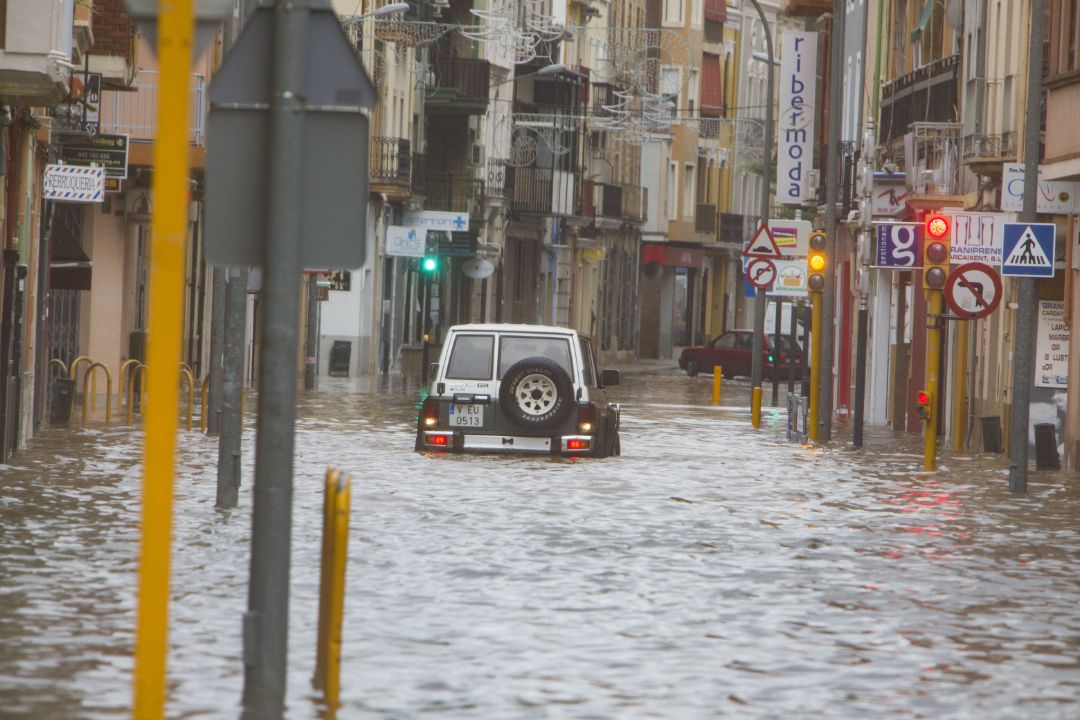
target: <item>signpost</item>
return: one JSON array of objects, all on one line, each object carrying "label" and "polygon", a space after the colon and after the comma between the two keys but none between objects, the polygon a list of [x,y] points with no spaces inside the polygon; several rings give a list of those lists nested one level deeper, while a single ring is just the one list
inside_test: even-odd
[{"label": "signpost", "polygon": [[996,309],[1002,299],[1002,284],[999,276],[991,267],[983,263],[971,262],[953,269],[948,278],[944,289],[946,301],[955,314],[963,319],[976,319],[988,316]]},{"label": "signpost", "polygon": [[813,229],[811,222],[806,220],[769,219],[768,224],[769,231],[772,236],[779,251],[786,257],[806,257],[808,250],[808,242],[809,236]]},{"label": "signpost", "polygon": [[772,261],[776,268],[776,279],[769,293],[769,295],[794,298],[802,298],[807,297],[807,281],[806,262],[802,260],[778,260]]},{"label": "signpost", "polygon": [[1056,235],[1056,226],[1048,223],[1005,223],[1003,235],[1003,250],[1002,275],[1014,277],[1053,277]]}]

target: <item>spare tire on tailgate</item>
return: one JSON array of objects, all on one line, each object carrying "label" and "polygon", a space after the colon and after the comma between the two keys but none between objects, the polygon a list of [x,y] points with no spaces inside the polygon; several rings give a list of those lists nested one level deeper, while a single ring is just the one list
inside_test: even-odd
[{"label": "spare tire on tailgate", "polygon": [[543,430],[553,428],[561,422],[574,405],[572,382],[567,372],[556,361],[541,357],[524,358],[510,367],[501,379],[499,398],[501,408],[508,418],[520,426],[531,430]]}]

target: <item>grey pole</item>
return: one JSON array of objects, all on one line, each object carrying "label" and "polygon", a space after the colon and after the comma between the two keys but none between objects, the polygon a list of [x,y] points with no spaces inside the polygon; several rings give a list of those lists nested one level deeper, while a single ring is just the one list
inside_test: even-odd
[{"label": "grey pole", "polygon": [[318,318],[318,283],[316,274],[312,273],[307,276],[307,300],[304,381],[304,390],[311,391],[316,390],[317,366]]},{"label": "grey pole", "polygon": [[222,366],[224,351],[225,330],[224,326],[226,282],[226,269],[222,267],[212,267],[212,297],[209,375],[209,382],[206,412],[206,434],[213,436],[219,434],[221,421],[223,370]]},{"label": "grey pole", "polygon": [[[773,110],[774,88],[774,53],[772,37],[767,20],[758,0],[751,0],[762,22],[768,57],[767,84],[762,163],[762,184],[760,218],[762,224],[767,223],[769,216],[769,204],[773,139]],[[764,289],[758,288],[755,295],[754,306],[754,344],[755,350],[752,354],[751,377],[752,387],[761,388],[763,369],[760,349],[763,345],[767,297]]]},{"label": "grey pole", "polygon": [[838,192],[840,179],[843,84],[843,47],[845,28],[846,0],[833,0],[833,24],[830,34],[831,59],[830,64],[830,103],[829,107],[827,176],[826,185],[826,266],[824,274],[825,282],[822,298],[822,322],[820,383],[817,442],[827,442],[831,439],[832,413],[835,304],[835,271],[838,222],[837,215]]},{"label": "grey pole", "polygon": [[227,283],[224,306],[225,339],[224,344],[224,367],[222,389],[222,412],[219,445],[216,506],[220,508],[236,507],[238,503],[238,493],[241,482],[241,442],[242,432],[243,354],[246,317],[246,293],[247,271],[231,267]]},{"label": "grey pole", "polygon": [[[1035,278],[1018,278],[1018,307],[1016,313],[1014,330],[1012,388],[1009,434],[1009,488],[1013,493],[1027,492],[1029,413],[1034,364],[1037,291]],[[1037,207],[1040,120],[1045,6],[1045,0],[1032,0],[1032,12],[1030,29],[1028,63],[1028,93],[1026,110],[1024,156],[1025,172],[1022,222],[1035,222]]]},{"label": "grey pole", "polygon": [[306,42],[310,0],[275,0],[272,7],[269,127],[267,152],[269,160],[266,235],[263,270],[261,341],[253,511],[252,548],[248,606],[244,619],[244,651],[245,677],[243,699],[245,713],[254,718],[279,718],[283,716],[286,685],[292,495],[297,387],[296,352],[298,345],[301,240],[303,233],[300,203],[303,153]]}]

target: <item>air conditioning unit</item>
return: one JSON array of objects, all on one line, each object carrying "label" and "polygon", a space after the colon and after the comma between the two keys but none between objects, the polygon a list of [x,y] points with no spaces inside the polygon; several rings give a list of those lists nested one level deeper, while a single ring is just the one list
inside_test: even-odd
[{"label": "air conditioning unit", "polygon": [[481,144],[474,144],[472,147],[472,151],[471,164],[474,166],[483,166],[485,163],[485,147]]}]

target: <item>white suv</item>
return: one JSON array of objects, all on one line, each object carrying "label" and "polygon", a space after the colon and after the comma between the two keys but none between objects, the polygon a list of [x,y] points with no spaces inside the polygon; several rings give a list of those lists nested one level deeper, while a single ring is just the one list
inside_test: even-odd
[{"label": "white suv", "polygon": [[605,388],[619,383],[618,370],[597,371],[591,340],[572,329],[531,325],[493,324],[471,324],[451,327],[419,414],[415,448],[419,451],[527,452],[602,457],[620,454],[619,425],[620,407],[607,401]]}]

